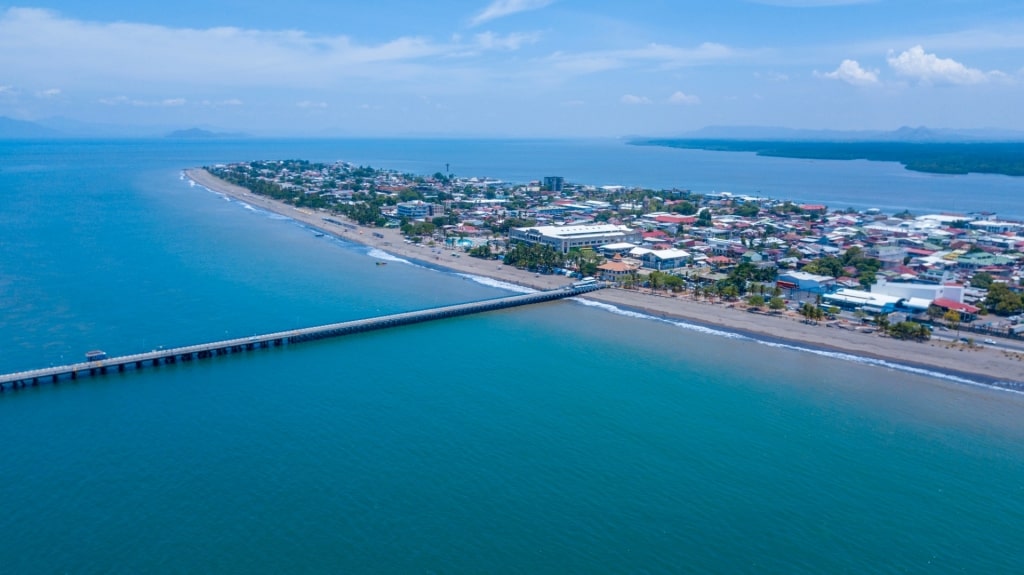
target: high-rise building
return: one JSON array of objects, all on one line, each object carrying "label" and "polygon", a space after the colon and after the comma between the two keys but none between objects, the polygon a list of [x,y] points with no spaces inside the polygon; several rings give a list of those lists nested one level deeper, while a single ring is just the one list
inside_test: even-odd
[{"label": "high-rise building", "polygon": [[564,178],[559,176],[548,176],[543,178],[543,188],[548,191],[561,193],[563,189],[564,183]]}]

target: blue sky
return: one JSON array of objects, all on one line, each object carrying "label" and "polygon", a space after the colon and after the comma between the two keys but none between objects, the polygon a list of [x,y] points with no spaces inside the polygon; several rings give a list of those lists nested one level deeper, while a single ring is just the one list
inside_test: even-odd
[{"label": "blue sky", "polygon": [[240,0],[179,0],[173,3],[43,0],[30,4],[0,6],[0,115],[29,121],[58,116],[91,122],[177,128],[202,126],[260,135],[573,137],[678,134],[712,125],[772,126],[860,130],[924,125],[936,128],[1024,128],[1024,9],[1019,0],[763,0],[669,1],[531,0],[365,1],[298,0],[254,5]]}]

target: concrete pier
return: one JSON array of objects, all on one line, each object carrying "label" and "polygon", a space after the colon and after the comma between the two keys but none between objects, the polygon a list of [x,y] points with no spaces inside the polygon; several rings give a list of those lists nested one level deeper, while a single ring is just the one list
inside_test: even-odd
[{"label": "concrete pier", "polygon": [[428,309],[247,337],[219,341],[65,365],[0,375],[0,392],[37,385],[46,380],[56,384],[62,379],[78,380],[80,376],[98,377],[112,372],[123,373],[130,367],[137,371],[149,366],[195,361],[217,356],[353,334],[382,329],[551,301],[580,295],[606,287],[605,284],[580,282],[559,289]]}]

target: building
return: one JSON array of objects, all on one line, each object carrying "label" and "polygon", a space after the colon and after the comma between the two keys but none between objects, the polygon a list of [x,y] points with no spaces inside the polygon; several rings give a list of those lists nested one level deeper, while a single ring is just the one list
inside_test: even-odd
[{"label": "building", "polygon": [[814,293],[823,293],[830,290],[835,285],[836,279],[829,276],[818,275],[805,272],[792,271],[781,274],[777,277],[777,284],[779,288],[804,291]]},{"label": "building", "polygon": [[597,267],[597,277],[603,281],[618,281],[627,276],[633,273],[637,270],[637,266],[628,262],[623,261],[619,258],[605,263]]},{"label": "building", "polygon": [[685,250],[673,249],[654,250],[643,248],[636,248],[629,253],[634,257],[639,257],[642,263],[644,268],[656,270],[667,270],[685,267],[690,260],[691,253]]},{"label": "building", "polygon": [[598,250],[601,254],[608,258],[612,258],[617,254],[623,254],[628,253],[635,248],[637,248],[636,244],[625,242],[621,243],[617,243],[601,245]]},{"label": "building", "polygon": [[871,288],[871,292],[884,295],[908,299],[925,300],[929,303],[940,299],[962,303],[964,299],[964,286],[956,283],[931,284],[919,283],[889,282],[880,278]]},{"label": "building", "polygon": [[406,218],[411,220],[422,219],[438,215],[442,215],[443,210],[439,206],[418,200],[413,201],[398,203],[396,207],[396,215],[401,218]]},{"label": "building", "polygon": [[564,178],[559,176],[548,176],[543,178],[543,188],[548,191],[559,193],[563,192],[564,184]]},{"label": "building", "polygon": [[890,296],[863,291],[843,288],[838,290],[834,293],[823,295],[822,298],[825,304],[847,310],[858,311],[863,311],[874,315],[891,313],[895,312],[902,302],[902,298]]},{"label": "building", "polygon": [[568,253],[569,249],[591,247],[595,248],[606,244],[627,242],[636,244],[641,242],[641,232],[622,225],[605,224],[591,225],[541,226],[526,228],[510,228],[509,237],[510,241],[537,244],[546,244],[563,253]]}]

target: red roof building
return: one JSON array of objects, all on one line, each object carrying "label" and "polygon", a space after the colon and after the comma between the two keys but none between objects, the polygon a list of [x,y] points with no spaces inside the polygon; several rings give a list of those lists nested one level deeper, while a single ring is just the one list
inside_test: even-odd
[{"label": "red roof building", "polygon": [[675,224],[680,225],[693,225],[696,221],[696,217],[694,216],[660,215],[655,218],[655,221],[659,223]]},{"label": "red roof building", "polygon": [[944,298],[939,298],[934,300],[934,305],[947,310],[957,311],[963,314],[976,315],[980,310],[980,308],[967,304]]}]

